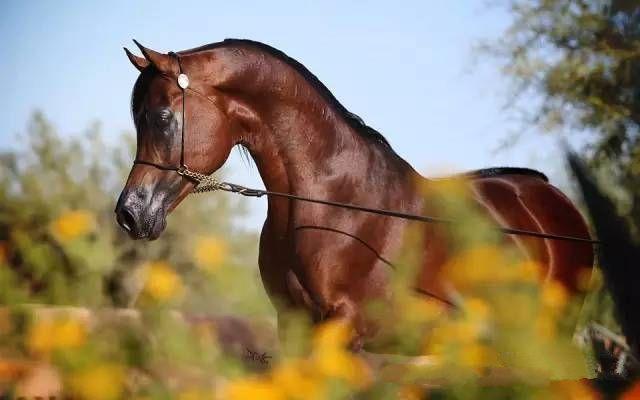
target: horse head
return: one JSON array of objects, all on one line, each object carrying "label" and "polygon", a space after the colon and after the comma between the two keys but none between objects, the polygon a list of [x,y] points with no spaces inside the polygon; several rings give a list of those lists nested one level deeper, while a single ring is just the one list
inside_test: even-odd
[{"label": "horse head", "polygon": [[125,48],[129,60],[140,72],[132,92],[131,111],[137,134],[136,159],[115,208],[117,222],[133,239],[156,239],[166,226],[166,217],[193,189],[194,183],[178,172],[185,168],[205,174],[211,174],[224,164],[234,144],[222,94],[212,86],[205,67],[207,55],[184,52],[179,54],[163,54],[144,47],[136,42],[144,57],[138,57]]}]

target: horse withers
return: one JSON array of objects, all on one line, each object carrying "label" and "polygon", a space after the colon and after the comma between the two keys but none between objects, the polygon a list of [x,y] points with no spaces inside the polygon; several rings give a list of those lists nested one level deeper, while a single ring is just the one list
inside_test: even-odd
[{"label": "horse withers", "polygon": [[[309,70],[283,53],[263,43],[245,40],[227,40],[178,53],[163,54],[139,45],[144,57],[137,57],[127,50],[127,56],[140,73],[134,87],[131,104],[137,135],[136,162],[117,203],[116,214],[119,224],[135,239],[157,239],[165,226],[167,216],[196,186],[187,173],[212,174],[224,164],[235,145],[243,146],[254,160],[267,190],[419,215],[428,206],[420,192],[421,182],[428,182],[394,151],[384,137],[347,110]],[[376,323],[364,317],[365,303],[389,297],[390,260],[400,248],[409,224],[407,220],[271,196],[260,240],[259,265],[262,281],[279,314],[291,308],[304,308],[317,322],[339,317],[352,323],[357,334],[352,347],[358,351],[376,334]],[[587,226],[574,205],[541,174],[523,169],[497,168],[468,174],[470,188],[478,205],[498,225],[544,233],[589,237]],[[546,266],[546,277],[560,281],[569,291],[577,291],[579,276],[593,264],[593,251],[590,243],[510,236],[526,255]],[[433,228],[427,228],[423,265],[416,284],[418,290],[450,301],[438,271],[449,257],[446,244]]]}]

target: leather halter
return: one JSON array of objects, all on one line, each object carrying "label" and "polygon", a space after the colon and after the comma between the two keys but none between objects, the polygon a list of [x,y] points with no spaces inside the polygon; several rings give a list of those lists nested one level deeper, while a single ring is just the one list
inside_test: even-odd
[{"label": "leather halter", "polygon": [[180,160],[180,164],[177,166],[162,164],[137,158],[133,162],[133,164],[142,164],[151,166],[161,170],[174,171],[180,175],[197,182],[196,176],[203,175],[189,169],[185,162],[185,124],[186,120],[185,116],[186,90],[189,86],[189,77],[184,73],[180,56],[174,52],[169,52],[168,55],[172,57],[177,61],[179,69],[179,74],[176,80],[176,82],[181,91],[182,103],[181,126],[181,137]]}]

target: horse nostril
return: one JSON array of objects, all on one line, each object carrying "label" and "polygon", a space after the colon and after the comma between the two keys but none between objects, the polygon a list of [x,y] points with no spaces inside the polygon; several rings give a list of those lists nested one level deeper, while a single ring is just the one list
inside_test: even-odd
[{"label": "horse nostril", "polygon": [[122,207],[119,211],[117,217],[117,221],[122,228],[129,233],[131,233],[135,226],[135,219],[130,211],[126,207]]}]

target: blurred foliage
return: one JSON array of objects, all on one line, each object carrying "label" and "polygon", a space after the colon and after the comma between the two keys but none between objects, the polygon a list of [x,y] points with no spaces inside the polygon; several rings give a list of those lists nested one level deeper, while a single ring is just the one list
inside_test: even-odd
[{"label": "blurred foliage", "polygon": [[[140,277],[147,273],[157,275],[156,296],[168,289],[174,268],[197,295],[183,306],[190,311],[210,311],[213,303],[217,312],[225,312],[232,308],[236,313],[241,302],[245,312],[270,313],[270,307],[258,307],[234,295],[233,285],[250,286],[252,291],[263,292],[256,280],[257,236],[252,232],[245,232],[233,222],[244,214],[243,202],[232,202],[229,196],[190,196],[169,218],[170,223],[161,239],[153,242],[134,242],[115,223],[113,211],[116,200],[130,168],[134,144],[131,135],[123,135],[121,144],[112,148],[103,142],[98,125],[93,126],[80,138],[62,139],[41,113],[36,113],[28,125],[25,141],[14,150],[3,153],[0,162],[0,236],[4,257],[12,267],[14,278],[3,277],[2,294],[4,303],[16,298],[11,293],[18,292],[37,303],[96,306],[112,303],[122,306],[133,304],[140,289]],[[232,268],[245,279],[236,282],[214,279],[211,271],[217,268]],[[222,288],[231,293],[220,294]]]},{"label": "blurred foliage", "polygon": [[606,183],[618,198],[621,207],[632,222],[640,221],[640,2],[633,0],[497,0],[501,4],[506,4],[512,18],[511,24],[500,38],[485,47],[503,62],[503,71],[512,79],[513,92],[507,103],[521,113],[523,120],[547,132],[576,134],[580,133],[588,143],[591,162],[608,178]]},{"label": "blurred foliage", "polygon": [[572,341],[575,316],[580,311],[581,299],[572,299],[560,284],[541,285],[541,266],[521,258],[469,204],[470,197],[466,181],[448,181],[429,189],[437,211],[443,215],[463,215],[466,224],[451,230],[456,254],[442,271],[456,288],[458,308],[452,308],[412,291],[421,255],[422,229],[412,230],[390,277],[394,295],[385,304],[371,304],[367,309],[381,325],[380,340],[392,350],[417,357],[352,353],[349,349],[353,329],[343,321],[329,321],[314,327],[306,315],[294,313],[277,317],[284,324],[277,344],[274,313],[264,293],[256,267],[257,234],[240,230],[233,220],[243,213],[242,203],[231,203],[228,195],[190,196],[170,217],[166,232],[155,242],[133,242],[114,225],[113,206],[131,163],[132,142],[126,135],[116,149],[102,142],[96,125],[81,138],[60,138],[41,114],[35,114],[20,149],[5,152],[0,167],[0,390],[11,390],[16,397],[69,395],[79,399],[223,399],[421,399],[427,390],[436,398],[467,399],[475,398],[590,399],[598,396],[581,378],[592,375],[588,355]]}]

